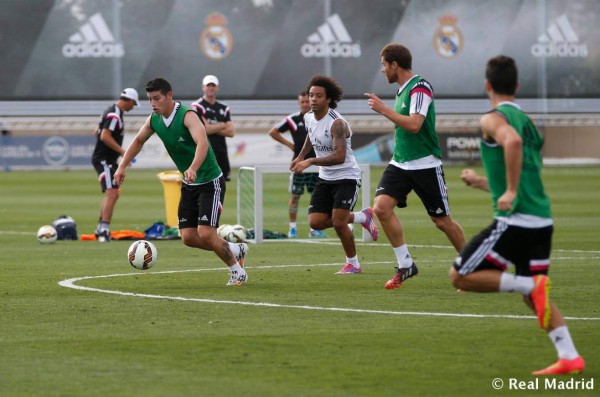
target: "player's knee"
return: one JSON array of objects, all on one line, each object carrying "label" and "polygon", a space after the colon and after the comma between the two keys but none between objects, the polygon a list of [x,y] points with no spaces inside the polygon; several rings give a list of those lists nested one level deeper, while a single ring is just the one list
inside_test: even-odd
[{"label": "player's knee", "polygon": [[378,219],[386,219],[389,215],[390,211],[385,207],[382,206],[377,203],[374,204],[373,210]]},{"label": "player's knee", "polygon": [[431,219],[434,224],[437,228],[443,232],[448,232],[446,231],[450,230],[452,221],[451,220],[448,216],[443,216],[445,217],[431,217]]},{"label": "player's knee", "polygon": [[449,271],[449,277],[451,281],[453,286],[456,288],[463,289],[464,285],[463,284],[463,278],[454,267],[451,267]]},{"label": "player's knee", "polygon": [[194,239],[190,236],[186,234],[182,234],[181,238],[184,245],[188,246],[189,247],[193,247],[195,246]]},{"label": "player's knee", "polygon": [[345,219],[332,219],[332,224],[333,228],[337,231],[342,231],[348,228],[348,221]]},{"label": "player's knee", "polygon": [[309,220],[309,226],[311,229],[318,230],[323,230],[324,228],[322,222],[314,220]]}]

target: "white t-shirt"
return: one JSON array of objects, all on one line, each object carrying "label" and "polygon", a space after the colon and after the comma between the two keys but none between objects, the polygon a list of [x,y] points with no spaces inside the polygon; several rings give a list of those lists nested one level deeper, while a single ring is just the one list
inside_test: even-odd
[{"label": "white t-shirt", "polygon": [[[304,115],[305,125],[310,140],[313,146],[317,158],[326,156],[333,153],[333,138],[331,132],[331,126],[335,120],[342,119],[347,125],[347,121],[335,110],[329,109],[328,113],[320,120],[316,120],[314,113],[311,111]],[[350,136],[346,138],[346,154],[345,161],[340,164],[328,166],[319,166],[319,178],[330,181],[344,179],[360,180],[361,173],[353,153],[351,146],[351,140],[352,132],[348,124],[348,130],[350,131]]]}]

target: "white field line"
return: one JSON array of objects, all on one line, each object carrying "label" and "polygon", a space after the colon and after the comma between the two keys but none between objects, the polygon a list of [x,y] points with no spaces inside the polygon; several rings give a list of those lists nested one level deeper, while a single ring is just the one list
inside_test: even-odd
[{"label": "white field line", "polygon": [[[84,291],[105,293],[123,296],[193,302],[220,304],[226,304],[261,307],[325,311],[338,312],[346,312],[370,314],[399,315],[406,315],[440,317],[485,318],[533,319],[537,319],[535,316],[515,315],[479,314],[457,313],[427,312],[401,311],[379,310],[352,308],[345,308],[299,305],[289,305],[265,302],[234,301],[170,296],[136,293],[113,290],[108,290],[77,285],[78,281],[117,277],[147,275],[157,275],[190,272],[213,271],[223,271],[223,268],[212,268],[210,269],[198,269],[142,273],[138,272],[122,274],[114,274],[95,276],[89,276],[73,278],[60,281],[58,284],[63,287]],[[284,265],[247,267],[250,269],[265,269],[299,267],[334,266],[339,266],[339,262],[330,264],[308,265]],[[565,317],[565,319],[572,320],[600,320],[598,317]],[[379,263],[393,263],[391,262],[376,262]]]}]

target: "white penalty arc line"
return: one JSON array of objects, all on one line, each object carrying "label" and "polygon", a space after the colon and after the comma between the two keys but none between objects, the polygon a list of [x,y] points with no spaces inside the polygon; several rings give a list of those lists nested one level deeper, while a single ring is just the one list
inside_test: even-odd
[{"label": "white penalty arc line", "polygon": [[[520,319],[536,319],[536,316],[516,315],[453,313],[427,312],[401,311],[381,310],[316,306],[302,305],[290,305],[264,302],[235,301],[171,296],[137,293],[81,286],[76,284],[78,281],[106,278],[130,276],[138,276],[143,273],[128,273],[124,274],[111,274],[107,275],[79,277],[63,280],[58,283],[60,286],[77,290],[133,297],[158,299],[178,301],[249,306],[309,310],[337,312],[345,312],[367,314],[402,315],[444,317],[477,318],[497,318]],[[144,273],[144,275],[156,275],[203,271],[223,271],[222,267],[212,269],[198,269]],[[337,262],[336,264],[302,265],[259,266],[248,268],[257,269],[286,268],[293,267],[338,266]],[[580,320],[589,321],[600,320],[600,318],[594,317],[563,317],[568,320]]]}]

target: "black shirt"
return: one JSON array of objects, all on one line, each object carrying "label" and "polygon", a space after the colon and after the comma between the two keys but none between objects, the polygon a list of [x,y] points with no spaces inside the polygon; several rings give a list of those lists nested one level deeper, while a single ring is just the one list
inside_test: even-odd
[{"label": "black shirt", "polygon": [[123,112],[115,103],[106,109],[102,115],[96,134],[97,142],[92,157],[92,161],[100,161],[105,160],[109,162],[115,162],[120,154],[106,145],[100,138],[103,129],[109,129],[114,140],[121,146],[124,138],[124,127]]},{"label": "black shirt", "polygon": [[[296,158],[303,148],[307,135],[307,131],[304,124],[304,114],[298,111],[289,115],[276,126],[276,127],[280,133],[285,133],[286,131],[290,131],[294,144],[294,158]],[[305,159],[315,157],[315,152],[312,150],[306,155]]]},{"label": "black shirt", "polygon": [[[212,105],[203,98],[201,98],[195,102],[190,106],[202,117],[206,118],[208,124],[215,124],[221,122],[226,122],[231,121],[231,115],[230,108],[224,103],[217,101]],[[217,134],[210,134],[208,138],[214,152],[227,152],[227,144],[224,136]]]}]

